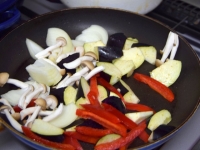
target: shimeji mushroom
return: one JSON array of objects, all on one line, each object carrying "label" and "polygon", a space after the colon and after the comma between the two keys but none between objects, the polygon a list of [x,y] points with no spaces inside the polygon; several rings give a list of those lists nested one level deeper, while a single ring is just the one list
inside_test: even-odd
[{"label": "shimeji mushroom", "polygon": [[14,128],[18,131],[21,132],[23,132],[21,126],[22,125],[18,123],[13,117],[10,113],[9,111],[11,110],[11,107],[10,107],[6,105],[2,105],[0,108],[0,112],[5,114],[8,120],[13,127]]},{"label": "shimeji mushroom", "polygon": [[162,55],[162,57],[159,61],[159,59],[156,59],[156,66],[159,66],[165,62],[171,51],[171,54],[170,59],[174,59],[179,43],[178,35],[177,34],[170,31],[167,39],[166,44],[163,50],[160,51]]},{"label": "shimeji mushroom", "polygon": [[48,116],[44,117],[42,120],[48,122],[54,119],[60,115],[62,113],[64,105],[63,107],[63,103],[60,103],[60,104],[57,109],[55,109],[53,113],[52,113]]},{"label": "shimeji mushroom", "polygon": [[46,109],[46,105],[47,105],[45,100],[41,98],[40,98],[38,99],[37,99],[34,101],[36,105],[36,108],[31,116],[30,116],[25,124],[25,126],[27,126],[31,127],[31,126],[33,122],[36,118],[38,115],[40,111],[41,110],[45,110]]},{"label": "shimeji mushroom", "polygon": [[48,56],[52,53],[50,52],[60,47],[62,47],[66,45],[67,43],[66,39],[63,37],[58,37],[56,40],[56,44],[51,46],[50,46],[44,50],[36,54],[35,57],[39,59],[39,58],[43,58]]},{"label": "shimeji mushroom", "polygon": [[1,72],[3,73],[0,73],[0,86],[2,87],[7,83],[12,84],[20,88],[27,88],[29,85],[28,84],[23,82],[16,79],[9,78],[9,74],[5,72]]},{"label": "shimeji mushroom", "polygon": [[48,95],[45,99],[47,104],[47,108],[53,109],[53,110],[57,107],[58,103],[58,99],[53,95]]},{"label": "shimeji mushroom", "polygon": [[79,81],[81,77],[89,71],[89,68],[88,67],[84,67],[84,68],[77,72],[71,76],[68,76],[63,79],[56,87],[56,89],[57,89],[68,86],[69,85],[73,85],[78,79]]},{"label": "shimeji mushroom", "polygon": [[23,105],[23,109],[27,107],[27,106],[33,98],[41,93],[46,93],[47,92],[47,88],[46,85],[42,84],[40,84],[40,86],[32,92],[26,96],[26,98]]}]

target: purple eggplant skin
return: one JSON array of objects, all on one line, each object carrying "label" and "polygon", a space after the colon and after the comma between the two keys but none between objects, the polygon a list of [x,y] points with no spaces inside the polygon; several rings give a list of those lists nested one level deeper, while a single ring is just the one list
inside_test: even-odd
[{"label": "purple eggplant skin", "polygon": [[114,47],[118,47],[122,50],[124,46],[125,42],[127,38],[124,34],[125,33],[117,33],[110,35],[108,39],[107,46]]},{"label": "purple eggplant skin", "polygon": [[151,45],[144,43],[133,43],[131,47],[131,48],[136,47],[146,47],[151,46]]},{"label": "purple eggplant skin", "polygon": [[80,82],[78,85],[76,97],[76,100],[80,99],[81,97],[85,97],[83,91],[81,84]]},{"label": "purple eggplant skin", "polygon": [[98,123],[90,119],[87,119],[85,120],[81,123],[78,125],[76,126],[83,126],[90,127],[98,129],[103,129],[104,127]]},{"label": "purple eggplant skin", "polygon": [[174,130],[176,128],[174,126],[166,125],[161,125],[153,131],[153,140],[156,140],[164,136]]},{"label": "purple eggplant skin", "polygon": [[50,93],[50,94],[55,96],[58,100],[59,103],[63,103],[64,99],[63,100],[64,95],[64,91],[66,87],[60,88],[59,89],[53,88],[51,86]]},{"label": "purple eggplant skin", "polygon": [[66,58],[64,59],[63,59],[58,63],[57,64],[60,68],[64,68],[63,64],[66,63],[72,62],[73,61],[80,57],[80,54],[79,53],[75,53],[70,55]]},{"label": "purple eggplant skin", "polygon": [[102,71],[103,72],[98,73],[100,74],[100,78],[101,77],[107,81],[108,82],[110,82],[111,76]]},{"label": "purple eggplant skin", "polygon": [[106,98],[101,102],[104,103],[108,104],[112,106],[124,114],[126,113],[126,109],[121,99],[115,96],[110,96]]},{"label": "purple eggplant skin", "polygon": [[111,62],[115,59],[119,58],[124,55],[123,54],[121,47],[120,49],[120,47],[116,47],[107,46],[103,47],[98,47],[99,55],[99,61],[104,62]]},{"label": "purple eggplant skin", "polygon": [[39,136],[45,139],[53,142],[62,143],[64,140],[65,136],[63,134],[61,135],[49,136],[37,134]]},{"label": "purple eggplant skin", "polygon": [[114,86],[116,89],[120,89],[120,93],[122,94],[123,97],[127,92],[129,92],[122,84],[121,82],[116,82],[118,83],[114,84]]}]

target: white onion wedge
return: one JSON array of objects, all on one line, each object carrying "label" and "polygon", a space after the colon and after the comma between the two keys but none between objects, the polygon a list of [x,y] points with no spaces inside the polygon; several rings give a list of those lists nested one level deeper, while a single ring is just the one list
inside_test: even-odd
[{"label": "white onion wedge", "polygon": [[97,34],[91,33],[81,33],[83,34],[79,34],[75,39],[75,40],[82,41],[85,43],[86,42],[93,42],[101,40],[101,36]]},{"label": "white onion wedge", "polygon": [[85,34],[88,33],[92,33],[97,34],[101,36],[100,39],[106,46],[108,39],[108,34],[106,30],[101,26],[97,25],[92,25],[86,29],[81,32]]},{"label": "white onion wedge", "polygon": [[26,67],[27,72],[28,72],[32,79],[33,79],[37,82],[44,84],[48,86],[51,86],[56,84],[61,80],[62,76],[58,70],[57,70],[55,66],[52,65],[41,59],[37,59],[39,60],[36,60],[34,64],[31,64]]},{"label": "white onion wedge", "polygon": [[62,37],[65,38],[66,42],[67,40],[67,45],[62,47],[63,49],[63,53],[67,53],[73,51],[74,49],[71,39],[67,33],[68,32],[66,32],[63,30],[59,28],[49,28],[47,33],[46,42],[47,46],[51,46],[56,44],[56,40],[58,37]]},{"label": "white onion wedge", "polygon": [[45,49],[42,48],[42,47],[33,41],[27,38],[26,39],[26,44],[29,52],[32,58],[36,60],[37,58],[36,59],[35,55]]}]

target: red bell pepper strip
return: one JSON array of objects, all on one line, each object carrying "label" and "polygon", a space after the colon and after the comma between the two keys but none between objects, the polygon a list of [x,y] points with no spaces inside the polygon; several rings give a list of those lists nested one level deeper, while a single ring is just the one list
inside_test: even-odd
[{"label": "red bell pepper strip", "polygon": [[136,127],[138,125],[132,121],[132,120],[127,117],[121,112],[112,106],[108,104],[104,103],[102,103],[102,105],[104,108],[104,109],[113,114],[114,114],[120,119],[121,123],[123,123],[128,129],[132,129]]},{"label": "red bell pepper strip", "polygon": [[126,136],[127,132],[125,127],[121,124],[117,123],[114,123],[110,121],[95,114],[89,111],[81,109],[77,109],[76,111],[76,115],[82,118],[86,119],[90,119],[100,124],[106,128],[108,128],[109,129],[115,133],[122,135],[122,136]]},{"label": "red bell pepper strip", "polygon": [[150,135],[144,130],[139,136],[140,139],[146,143],[147,143]]},{"label": "red bell pepper strip", "polygon": [[[104,103],[102,103],[103,106],[105,110],[106,110],[114,114],[119,117],[121,122],[129,129],[131,129],[129,130],[133,129],[138,126],[138,125],[131,120],[118,110],[112,106],[108,104]],[[149,136],[146,131],[143,131],[139,136],[139,138],[145,142],[145,144],[148,140]]]},{"label": "red bell pepper strip", "polygon": [[120,119],[115,115],[107,111],[102,108],[96,107],[94,105],[90,104],[82,104],[81,106],[87,110],[97,115],[110,121],[114,123],[120,123]]},{"label": "red bell pepper strip", "polygon": [[146,105],[140,104],[126,103],[125,104],[127,110],[140,111],[138,112],[147,111],[151,111],[155,112],[152,108]]},{"label": "red bell pepper strip", "polygon": [[97,96],[96,97],[96,93],[94,91],[90,91],[90,93],[89,91],[87,95],[89,102],[90,100],[90,104],[95,105],[93,106],[101,107],[100,104],[100,103]]},{"label": "red bell pepper strip", "polygon": [[83,150],[82,146],[81,145],[77,139],[70,136],[65,135],[65,137],[63,143],[64,144],[69,144],[73,146],[76,150]]},{"label": "red bell pepper strip", "polygon": [[64,134],[66,135],[74,138],[81,141],[93,144],[96,144],[99,139],[99,137],[97,137],[87,136],[79,133],[75,131],[65,131]]},{"label": "red bell pepper strip", "polygon": [[84,126],[77,126],[76,129],[76,131],[84,135],[96,137],[101,137],[111,133],[114,133],[109,129],[100,129]]},{"label": "red bell pepper strip", "polygon": [[141,74],[137,73],[135,73],[133,77],[137,80],[144,83],[148,85],[154,90],[160,94],[166,99],[170,102],[172,102],[174,99],[174,95],[172,91],[166,86],[160,82],[146,75]]},{"label": "red bell pepper strip", "polygon": [[140,124],[135,128],[130,131],[127,135],[128,136],[122,137],[113,141],[107,143],[103,143],[95,146],[95,150],[112,150],[117,149],[126,145],[130,143],[131,142],[143,132],[146,127],[146,124],[142,123],[143,124]]},{"label": "red bell pepper strip", "polygon": [[29,138],[32,140],[33,140],[39,143],[49,147],[55,148],[61,150],[67,150],[65,149],[70,150],[75,150],[75,148],[71,145],[69,144],[65,144],[53,142],[48,140],[44,139],[41,137],[32,132],[30,128],[23,126],[22,127],[23,133]]},{"label": "red bell pepper strip", "polygon": [[[32,99],[28,105],[27,106],[27,107],[31,107],[35,106],[35,99]],[[14,111],[16,112],[20,112],[22,109],[17,105],[13,107]]]},{"label": "red bell pepper strip", "polygon": [[95,97],[98,97],[99,93],[97,83],[97,78],[98,77],[94,76],[90,78],[90,91],[92,91],[95,95]]},{"label": "red bell pepper strip", "polygon": [[113,86],[108,82],[104,79],[100,77],[98,77],[97,80],[100,84],[111,91],[119,96],[124,103],[125,101],[125,100],[121,93]]}]

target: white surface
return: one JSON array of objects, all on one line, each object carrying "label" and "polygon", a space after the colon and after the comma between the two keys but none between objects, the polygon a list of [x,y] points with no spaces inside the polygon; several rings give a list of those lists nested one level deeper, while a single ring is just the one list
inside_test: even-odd
[{"label": "white surface", "polygon": [[82,7],[86,6],[91,7],[91,6],[100,7],[109,7],[122,9],[131,11],[136,12],[141,14],[145,14],[149,12],[155,8],[160,4],[162,0],[60,0],[68,7]]}]

